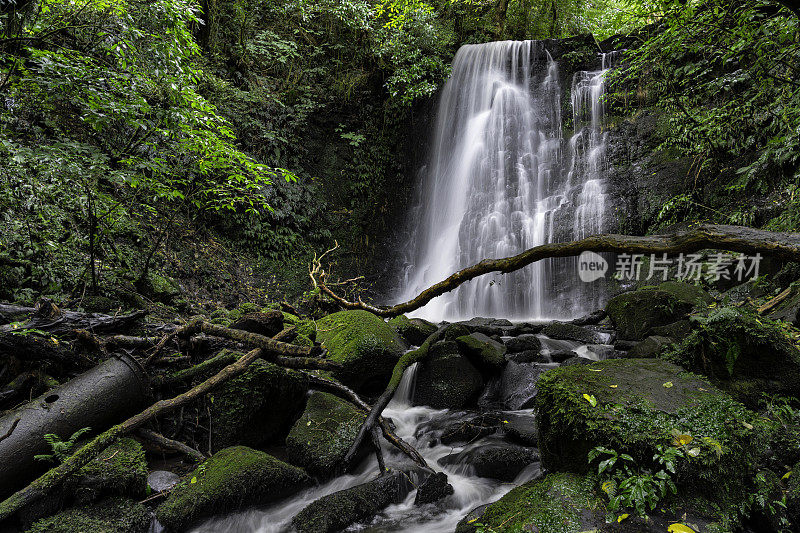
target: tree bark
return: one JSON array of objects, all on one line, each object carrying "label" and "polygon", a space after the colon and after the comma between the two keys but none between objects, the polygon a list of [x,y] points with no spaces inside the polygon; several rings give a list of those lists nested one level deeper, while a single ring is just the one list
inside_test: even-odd
[{"label": "tree bark", "polygon": [[446,279],[431,286],[409,301],[388,307],[379,307],[360,302],[349,301],[337,295],[324,284],[325,273],[318,261],[312,270],[312,277],[320,290],[345,309],[363,309],[382,317],[392,317],[419,309],[436,297],[453,290],[462,284],[479,276],[493,272],[507,273],[515,271],[542,259],[577,256],[584,251],[651,254],[656,253],[690,253],[705,249],[715,249],[752,254],[760,253],[791,261],[800,261],[800,233],[773,232],[738,226],[702,224],[694,224],[685,229],[667,235],[633,236],[613,234],[600,234],[575,241],[540,245],[529,249],[515,256],[499,259],[487,259],[454,273]]}]

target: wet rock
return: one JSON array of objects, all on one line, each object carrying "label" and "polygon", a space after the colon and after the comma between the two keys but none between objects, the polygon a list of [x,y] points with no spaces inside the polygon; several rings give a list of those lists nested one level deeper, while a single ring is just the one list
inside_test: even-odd
[{"label": "wet rock", "polygon": [[112,497],[97,503],[85,506],[69,509],[49,517],[38,520],[28,529],[26,533],[74,533],[81,532],[104,533],[144,533],[148,531],[151,521],[150,513],[145,506],[131,499],[119,497]]},{"label": "wet rock", "polygon": [[427,476],[422,483],[418,485],[414,503],[417,505],[421,505],[434,502],[442,499],[454,493],[454,489],[452,485],[448,483],[448,479],[446,474],[442,472],[435,472]]},{"label": "wet rock", "polygon": [[498,404],[501,381],[500,376],[492,376],[487,382],[477,401],[477,404],[480,409],[485,410],[492,408],[501,408],[502,406]]},{"label": "wet rock", "polygon": [[651,333],[656,336],[667,337],[671,338],[674,341],[680,341],[690,334],[692,330],[690,320],[680,320],[663,326],[659,326],[651,328]]},{"label": "wet rock", "polygon": [[571,340],[587,344],[606,344],[611,341],[611,336],[609,333],[599,332],[569,323],[557,322],[553,322],[542,330],[542,334],[553,339],[566,340]]},{"label": "wet rock", "polygon": [[427,321],[417,318],[410,319],[404,315],[400,315],[389,320],[387,323],[398,332],[398,334],[406,340],[410,345],[419,346],[431,335],[437,331],[437,326]]},{"label": "wet rock", "polygon": [[459,324],[465,326],[471,333],[482,333],[486,335],[504,335],[509,329],[514,327],[513,323],[505,319],[499,319],[479,317],[476,317],[468,321],[457,322]]},{"label": "wet rock", "polygon": [[519,323],[510,327],[506,326],[501,328],[506,336],[517,336],[525,334],[539,334],[544,328],[546,324],[538,323]]},{"label": "wet rock", "polygon": [[670,293],[658,290],[645,289],[622,294],[611,299],[606,306],[606,311],[616,327],[619,338],[627,340],[642,340],[649,335],[653,327],[662,326],[684,318],[693,308],[692,304],[683,301]]},{"label": "wet rock", "polygon": [[484,382],[480,373],[467,358],[460,354],[456,343],[452,341],[440,341],[431,346],[431,354],[421,363],[417,373],[417,379],[413,399],[413,405],[426,405],[439,409],[459,409],[465,407],[476,399],[482,390]]},{"label": "wet rock", "polygon": [[167,499],[156,511],[157,518],[163,525],[176,531],[184,531],[200,520],[216,514],[233,512],[249,506],[263,504],[289,496],[310,485],[311,480],[302,469],[287,464],[265,453],[242,446],[236,446],[221,450],[184,478],[170,493]]},{"label": "wet rock", "polygon": [[335,377],[343,383],[358,390],[383,389],[386,385],[393,369],[399,358],[405,351],[405,344],[393,328],[377,316],[362,310],[336,312],[317,321],[317,339],[328,352],[328,359],[340,363],[343,369],[334,373]]},{"label": "wet rock", "polygon": [[500,423],[500,417],[497,415],[484,413],[459,421],[454,421],[445,426],[441,432],[438,440],[443,444],[448,445],[459,443],[468,443],[473,442],[481,438],[495,433]]},{"label": "wet rock", "polygon": [[551,367],[534,363],[526,364],[521,364],[509,362],[504,369],[501,378],[499,401],[507,408],[511,410],[525,409],[531,407],[537,393],[537,383],[540,375]]},{"label": "wet rock", "polygon": [[307,506],[292,519],[292,524],[298,533],[325,533],[339,531],[354,523],[367,520],[375,515],[388,505],[402,502],[414,487],[408,477],[402,472],[392,471],[369,482],[325,496]]},{"label": "wet rock", "polygon": [[463,518],[458,522],[455,533],[471,533],[475,532],[477,528],[471,524],[480,523],[480,519],[485,511],[492,504],[484,504],[473,509]]},{"label": "wet rock", "polygon": [[513,353],[529,351],[540,351],[542,347],[542,344],[539,338],[535,335],[529,334],[525,334],[506,340],[505,344],[509,352]]},{"label": "wet rock", "polygon": [[147,466],[144,449],[138,442],[130,438],[123,438],[112,444],[65,482],[65,491],[74,496],[79,505],[92,502],[100,498],[113,495],[128,496],[132,498],[143,498],[146,492],[147,484]]},{"label": "wet rock", "polygon": [[576,356],[567,359],[562,362],[560,366],[588,365],[592,364],[594,361],[580,356]]},{"label": "wet rock", "polygon": [[569,322],[574,325],[581,326],[592,325],[597,324],[605,319],[607,315],[606,311],[601,309],[602,310],[597,310]]},{"label": "wet rock", "polygon": [[640,341],[618,340],[614,344],[615,350],[620,351],[627,351],[635,347]]},{"label": "wet rock", "polygon": [[463,325],[464,324],[457,323],[453,324],[448,324],[443,332],[441,340],[448,341],[455,341],[459,337],[465,336],[471,333],[470,329]]},{"label": "wet rock", "polygon": [[512,444],[498,443],[491,443],[478,446],[440,458],[438,462],[441,466],[465,464],[472,466],[477,476],[512,482],[526,466],[539,460],[539,454],[537,450]]},{"label": "wet rock", "polygon": [[538,445],[538,429],[536,425],[536,421],[534,415],[527,415],[511,413],[506,413],[501,426],[506,436],[516,441],[525,446],[534,447]]},{"label": "wet rock", "polygon": [[612,345],[602,344],[590,344],[578,349],[576,353],[590,359],[598,361],[616,357],[617,356],[616,351]]},{"label": "wet rock", "polygon": [[314,392],[309,398],[304,412],[292,428],[286,439],[287,454],[290,462],[303,467],[310,473],[321,478],[329,478],[336,475],[347,452],[354,441],[366,415],[350,403],[326,392]]},{"label": "wet rock", "polygon": [[678,300],[691,305],[696,308],[704,308],[713,302],[714,298],[707,292],[698,285],[678,281],[670,280],[662,283],[658,285],[658,290],[668,293]]},{"label": "wet rock", "polygon": [[497,341],[492,339],[481,333],[474,333],[469,335],[458,337],[456,341],[460,350],[480,369],[487,371],[495,371],[500,369],[505,361],[504,356],[507,349],[505,345]]},{"label": "wet rock", "polygon": [[272,310],[265,312],[256,312],[246,313],[230,324],[230,328],[247,331],[269,337],[271,337],[283,330],[284,318],[282,311]]},{"label": "wet rock", "polygon": [[303,408],[307,387],[306,381],[299,373],[259,360],[252,363],[243,374],[230,380],[221,386],[219,390],[213,394],[214,401],[210,403],[212,450],[217,451],[230,446],[239,444],[253,447],[257,447],[283,441],[291,426]]},{"label": "wet rock", "polygon": [[[516,363],[547,363],[555,361],[552,352],[549,356],[545,355],[539,350],[530,350],[513,353],[507,353],[505,357],[506,361],[512,361]],[[568,353],[574,357],[575,353],[570,351],[566,351],[563,353]]]},{"label": "wet rock", "polygon": [[154,492],[158,493],[166,491],[177,485],[180,480],[180,476],[172,472],[161,470],[153,471],[148,475],[147,480],[148,487]]},{"label": "wet rock", "polygon": [[634,358],[651,358],[658,357],[661,352],[668,346],[673,343],[673,340],[669,338],[661,336],[649,336],[625,353],[625,357]]},{"label": "wet rock", "polygon": [[577,357],[578,355],[575,351],[571,350],[557,350],[549,353],[548,355],[552,362],[561,363],[571,358]]}]

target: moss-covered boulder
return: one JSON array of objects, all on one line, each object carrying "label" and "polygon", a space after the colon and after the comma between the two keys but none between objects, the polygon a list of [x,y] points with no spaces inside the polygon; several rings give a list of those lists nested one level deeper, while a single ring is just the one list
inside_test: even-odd
[{"label": "moss-covered boulder", "polygon": [[669,347],[674,342],[671,338],[655,335],[651,335],[626,352],[626,357],[633,358],[653,358],[657,357]]},{"label": "moss-covered boulder", "polygon": [[299,335],[307,336],[313,342],[316,338],[316,323],[312,320],[301,318],[291,313],[283,312],[284,327],[292,326],[296,328]]},{"label": "moss-covered boulder", "polygon": [[300,418],[293,426],[286,439],[287,452],[291,462],[304,467],[312,474],[321,478],[330,478],[342,469],[342,461],[357,435],[366,415],[350,403],[324,392],[314,392],[309,398],[305,410]]},{"label": "moss-covered boulder", "polygon": [[473,364],[480,369],[489,372],[495,372],[500,370],[505,362],[505,354],[507,350],[506,346],[502,343],[490,338],[484,334],[480,333],[474,333],[469,335],[458,337],[456,341],[462,353],[468,357]]},{"label": "moss-covered boulder", "polygon": [[150,514],[145,506],[131,499],[120,497],[112,497],[91,505],[69,509],[52,516],[38,520],[27,531],[27,533],[143,533],[148,532],[151,521]]},{"label": "moss-covered boulder", "polygon": [[391,319],[387,322],[402,337],[411,345],[419,346],[431,335],[437,331],[437,326],[425,320],[417,318],[410,319],[404,315],[400,315]]},{"label": "moss-covered boulder", "polygon": [[545,373],[538,381],[539,390],[535,403],[539,433],[539,445],[544,466],[550,469],[583,472],[587,470],[587,453],[597,445],[628,452],[642,464],[651,463],[659,445],[673,445],[678,434],[692,444],[692,456],[680,465],[677,482],[686,490],[708,495],[721,506],[738,504],[744,496],[745,485],[752,476],[755,460],[765,433],[756,415],[699,376],[685,372],[682,368],[661,359],[613,359],[582,366],[561,367]]},{"label": "moss-covered boulder", "polygon": [[211,437],[212,449],[216,451],[237,444],[256,447],[282,441],[294,421],[302,410],[307,388],[306,380],[299,373],[259,360],[252,363],[243,374],[226,382],[213,395],[213,400],[210,405],[211,421]]},{"label": "moss-covered boulder", "polygon": [[800,397],[800,351],[795,340],[781,322],[772,321],[743,308],[724,307],[712,310],[707,314],[692,317],[692,333],[664,357],[689,369],[710,376],[713,383],[747,405],[754,406],[760,401],[762,393]]},{"label": "moss-covered boulder", "polygon": [[568,323],[554,321],[542,330],[542,334],[553,339],[571,340],[587,344],[608,344],[611,340],[611,335],[608,333],[595,331],[588,328]]},{"label": "moss-covered boulder", "polygon": [[484,383],[482,375],[468,359],[459,353],[458,346],[454,341],[439,341],[431,346],[430,353],[426,359],[421,362],[417,373],[413,401],[414,405],[426,405],[439,409],[461,409],[476,400],[482,389]]},{"label": "moss-covered boulder", "polygon": [[468,516],[457,525],[456,533],[477,533],[479,523],[483,531],[505,531],[514,532],[521,531],[548,533],[575,533],[595,530],[605,523],[605,505],[601,498],[596,495],[593,478],[569,473],[553,473],[541,479],[529,482],[513,489],[499,500],[487,506],[479,516]]},{"label": "moss-covered boulder", "polygon": [[176,531],[184,531],[200,520],[221,513],[228,513],[251,506],[267,503],[290,495],[310,485],[311,481],[308,475],[301,469],[283,462],[266,453],[242,446],[236,446],[221,450],[202,464],[173,489],[165,502],[158,507],[156,514],[158,520],[165,526]]},{"label": "moss-covered boulder", "polygon": [[327,533],[342,530],[351,524],[371,518],[388,505],[401,502],[415,488],[406,474],[398,471],[392,471],[369,482],[325,496],[307,506],[293,518],[292,523],[298,533]]},{"label": "moss-covered boulder", "polygon": [[69,478],[65,484],[66,491],[75,497],[79,503],[88,503],[96,500],[102,496],[121,495],[137,498],[144,497],[147,487],[147,479],[148,471],[144,450],[138,442],[130,438],[122,438],[104,450],[86,465]]},{"label": "moss-covered boulder", "polygon": [[714,302],[714,298],[711,295],[698,285],[672,280],[658,284],[658,290],[665,292],[671,295],[675,298],[696,308],[703,308]]},{"label": "moss-covered boulder", "polygon": [[618,338],[628,340],[642,340],[651,333],[652,328],[665,325],[676,321],[686,316],[694,308],[693,304],[687,302],[666,291],[650,289],[644,289],[621,294],[611,299],[606,306],[606,311],[617,330]]},{"label": "moss-covered boulder", "polygon": [[362,310],[336,312],[317,321],[317,339],[328,352],[328,358],[342,365],[342,370],[335,373],[335,377],[343,383],[356,389],[373,388],[382,389],[388,381],[394,366],[405,350],[405,345],[395,330],[380,318],[373,314]]},{"label": "moss-covered boulder", "polygon": [[437,460],[441,466],[468,465],[474,469],[475,474],[481,477],[490,478],[508,482],[513,481],[521,471],[531,464],[539,461],[539,454],[535,449],[512,444],[498,442],[485,444],[447,455]]}]

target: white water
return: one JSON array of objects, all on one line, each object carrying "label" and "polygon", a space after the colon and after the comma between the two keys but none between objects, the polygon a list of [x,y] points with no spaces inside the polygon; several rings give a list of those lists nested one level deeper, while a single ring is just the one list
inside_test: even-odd
[{"label": "white water", "polygon": [[[472,475],[468,466],[463,465],[440,467],[436,461],[441,457],[464,450],[466,446],[429,445],[433,434],[416,435],[419,428],[428,422],[462,418],[466,413],[432,409],[428,407],[411,405],[416,368],[416,363],[406,371],[394,398],[382,414],[394,421],[397,435],[416,447],[432,468],[446,472],[450,483],[454,488],[454,494],[438,502],[420,506],[414,506],[415,491],[411,492],[404,502],[388,507],[370,523],[353,525],[348,531],[368,529],[381,532],[436,533],[451,533],[462,518],[477,506],[497,500],[515,486],[534,478],[540,473],[538,463],[534,463],[520,473],[512,483],[505,483]],[[255,509],[210,520],[193,531],[197,533],[280,533],[288,531],[291,519],[306,506],[323,496],[369,481],[377,476],[378,466],[372,455],[362,463],[352,474],[339,477],[263,509]],[[388,466],[401,463],[408,464],[393,448],[384,447]],[[473,443],[470,447],[479,446],[484,440]]]},{"label": "white water", "polygon": [[[604,76],[609,66],[603,54],[601,70],[575,73],[571,87],[574,133],[567,142],[562,135],[561,94],[558,65],[539,41],[506,41],[461,47],[454,60],[452,75],[442,92],[437,113],[429,163],[424,170],[420,206],[413,212],[414,225],[401,300],[406,300],[458,270],[484,259],[510,256],[542,243],[576,239],[605,230],[606,196],[603,184],[606,134],[602,131]],[[483,276],[433,300],[414,315],[434,320],[455,320],[481,316],[495,316],[523,320],[572,317],[598,307],[600,295],[594,286],[579,283],[575,259],[540,261],[512,274]]]}]

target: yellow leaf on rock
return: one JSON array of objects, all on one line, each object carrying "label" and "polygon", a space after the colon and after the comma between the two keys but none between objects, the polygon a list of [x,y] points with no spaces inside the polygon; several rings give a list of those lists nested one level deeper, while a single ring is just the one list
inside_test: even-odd
[{"label": "yellow leaf on rock", "polygon": [[612,385],[608,385],[612,388],[616,388],[619,386],[615,384]]},{"label": "yellow leaf on rock", "polygon": [[597,400],[594,395],[590,395],[585,393],[584,392],[583,397],[593,408],[597,405]]},{"label": "yellow leaf on rock", "polygon": [[662,385],[666,388],[670,388],[673,387],[673,383],[670,381],[666,382]]},{"label": "yellow leaf on rock", "polygon": [[683,524],[675,523],[670,525],[666,530],[670,533],[697,533],[695,530]]},{"label": "yellow leaf on rock", "polygon": [[190,480],[190,484],[193,484],[197,482],[197,478],[195,477],[194,477]]},{"label": "yellow leaf on rock", "polygon": [[629,517],[629,514],[625,513],[623,514],[621,514],[617,519],[617,523],[621,522]]}]

